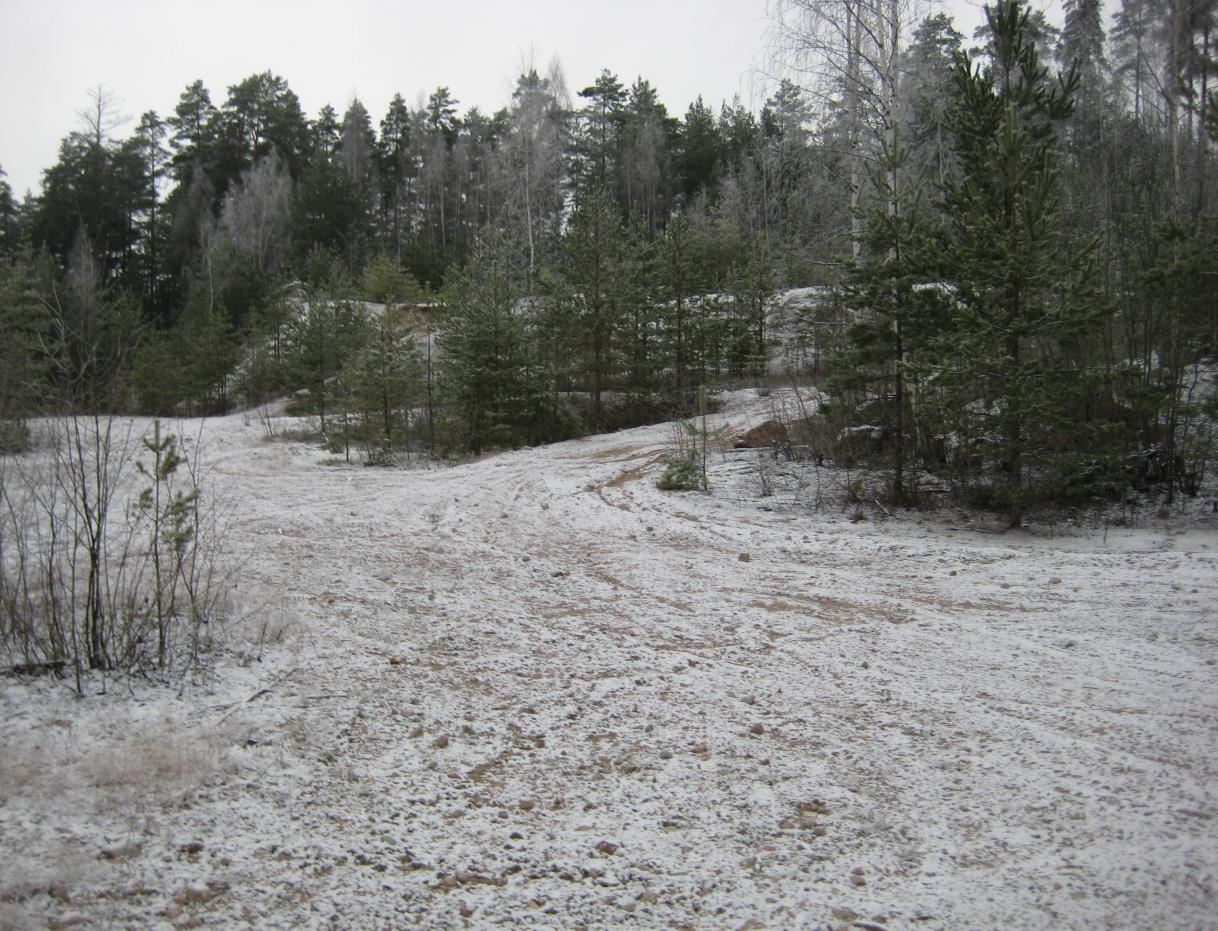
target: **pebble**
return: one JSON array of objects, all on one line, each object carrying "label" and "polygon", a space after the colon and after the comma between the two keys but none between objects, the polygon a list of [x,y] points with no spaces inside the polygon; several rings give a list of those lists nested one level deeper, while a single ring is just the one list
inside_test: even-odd
[{"label": "pebble", "polygon": [[196,903],[207,902],[212,896],[212,892],[210,888],[206,883],[200,881],[196,881],[189,884],[181,894],[174,899],[177,904]]}]

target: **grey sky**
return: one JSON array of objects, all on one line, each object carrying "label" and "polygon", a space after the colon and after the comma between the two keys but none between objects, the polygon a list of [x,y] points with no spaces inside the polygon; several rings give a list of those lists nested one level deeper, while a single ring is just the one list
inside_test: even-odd
[{"label": "grey sky", "polygon": [[311,117],[327,102],[340,111],[357,95],[378,123],[395,91],[412,103],[440,85],[448,85],[464,110],[473,105],[492,111],[507,103],[522,62],[532,59],[543,72],[553,57],[561,61],[572,93],[592,82],[603,66],[612,69],[625,84],[640,75],[652,81],[671,110],[681,113],[699,92],[715,105],[737,93],[750,98],[750,71],[764,43],[766,0],[536,0],[532,2],[384,0],[35,0],[0,0],[6,36],[0,70],[0,161],[16,194],[37,188],[41,170],[54,163],[59,140],[78,125],[76,111],[86,104],[88,89],[100,83],[111,89],[133,121],[118,133],[129,133],[140,113],[152,108],[167,116],[188,83],[201,78],[219,105],[229,84],[268,68],[286,79]]},{"label": "grey sky", "polygon": [[[522,62],[533,60],[541,71],[555,58],[561,62],[572,94],[593,81],[603,66],[613,70],[626,85],[640,75],[656,86],[671,112],[680,116],[698,93],[713,107],[739,93],[746,104],[759,107],[768,90],[759,72],[765,65],[766,0],[473,0],[450,3],[407,0],[0,0],[0,20],[5,26],[4,52],[0,57],[0,162],[16,195],[38,190],[41,171],[54,163],[60,139],[80,124],[76,112],[86,105],[88,89],[104,84],[131,121],[116,132],[126,136],[144,110],[171,113],[183,88],[201,78],[218,106],[229,85],[267,68],[286,79],[311,117],[327,102],[340,111],[357,95],[378,123],[395,91],[412,103],[440,85],[448,85],[464,111],[473,104],[488,112],[506,104]],[[977,16],[967,0],[955,0],[963,17]]]}]

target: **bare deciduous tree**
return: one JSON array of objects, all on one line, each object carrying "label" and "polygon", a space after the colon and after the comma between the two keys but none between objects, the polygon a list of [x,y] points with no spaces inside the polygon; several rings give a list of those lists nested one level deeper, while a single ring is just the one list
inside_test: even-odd
[{"label": "bare deciduous tree", "polygon": [[238,251],[251,260],[259,272],[265,275],[274,271],[286,250],[292,207],[292,182],[285,160],[276,153],[262,159],[252,168],[243,172],[240,185],[226,196],[220,218],[220,228],[229,238]]}]

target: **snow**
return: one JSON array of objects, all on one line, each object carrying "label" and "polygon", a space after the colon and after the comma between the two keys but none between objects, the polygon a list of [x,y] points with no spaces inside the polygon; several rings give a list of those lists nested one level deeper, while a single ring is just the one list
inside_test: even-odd
[{"label": "snow", "polygon": [[[712,495],[664,493],[654,487],[676,431],[668,424],[491,457],[454,469],[405,471],[352,468],[307,445],[267,441],[258,421],[238,415],[205,423],[202,455],[231,514],[228,539],[244,608],[209,671],[177,689],[119,685],[80,701],[54,680],[0,680],[0,926],[309,927],[694,927],[703,928],[1214,927],[1218,906],[1218,627],[1218,534],[1205,516],[1133,529],[1061,526],[998,534],[943,512],[861,520],[786,491],[761,499],[756,450],[715,456]],[[723,416],[736,430],[768,420],[776,399],[733,394]]]}]

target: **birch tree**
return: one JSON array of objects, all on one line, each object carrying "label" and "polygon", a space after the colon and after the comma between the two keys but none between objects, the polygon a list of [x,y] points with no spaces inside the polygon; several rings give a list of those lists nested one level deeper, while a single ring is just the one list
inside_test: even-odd
[{"label": "birch tree", "polygon": [[285,160],[277,154],[268,155],[242,174],[239,184],[226,196],[220,219],[220,228],[228,237],[238,252],[251,261],[260,274],[269,276],[285,256],[292,208],[292,183]]},{"label": "birch tree", "polygon": [[533,289],[541,256],[553,252],[560,231],[568,129],[568,107],[565,88],[560,72],[554,69],[544,78],[533,68],[519,77],[508,116],[506,136],[499,150],[498,182],[505,195],[504,229],[523,229],[527,288]]},{"label": "birch tree", "polygon": [[[773,49],[779,67],[796,79],[817,102],[823,119],[834,119],[841,124],[841,142],[848,165],[847,194],[851,218],[850,237],[852,257],[859,258],[863,233],[860,210],[869,164],[874,164],[884,144],[893,149],[898,131],[897,109],[900,78],[900,55],[913,24],[927,5],[921,0],[778,0],[774,6]],[[898,200],[899,186],[894,184],[893,210]]]}]

